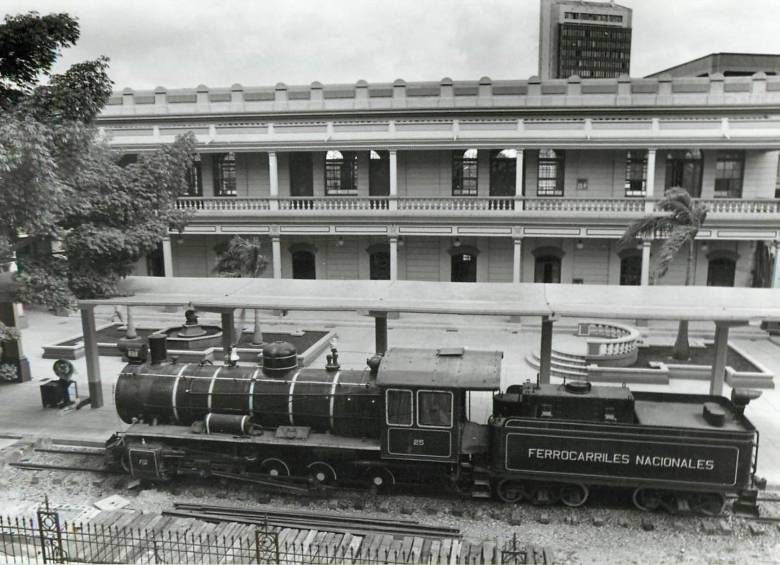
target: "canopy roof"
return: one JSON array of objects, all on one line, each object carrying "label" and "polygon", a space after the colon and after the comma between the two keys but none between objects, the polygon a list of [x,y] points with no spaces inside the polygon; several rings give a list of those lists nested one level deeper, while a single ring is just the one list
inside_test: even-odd
[{"label": "canopy roof", "polygon": [[597,318],[746,322],[753,320],[780,321],[780,289],[757,289],[714,287],[579,285],[560,284],[464,283],[407,281],[302,280],[276,279],[129,277],[119,285],[125,296],[80,301],[80,305],[183,306],[191,303],[196,310],[217,311],[241,308],[271,310],[407,312],[414,313],[525,316],[597,317]]}]

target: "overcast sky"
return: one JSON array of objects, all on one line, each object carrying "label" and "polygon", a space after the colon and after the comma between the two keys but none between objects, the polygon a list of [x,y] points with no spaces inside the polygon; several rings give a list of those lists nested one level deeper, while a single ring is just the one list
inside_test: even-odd
[{"label": "overcast sky", "polygon": [[[1,0],[2,11],[13,14],[34,9],[42,13],[65,11],[79,18],[82,36],[76,47],[66,50],[57,69],[62,70],[72,63],[105,55],[111,59],[111,75],[117,90],[129,86],[136,89],[193,87],[201,83],[211,86],[292,84],[327,83],[353,83],[361,78],[372,82],[388,82],[398,78],[436,81],[446,76],[462,81],[487,76],[497,79],[525,79],[537,73],[539,0],[36,0]],[[642,76],[711,52],[737,51],[780,54],[780,0],[624,0],[620,3],[634,9],[631,76]]]}]

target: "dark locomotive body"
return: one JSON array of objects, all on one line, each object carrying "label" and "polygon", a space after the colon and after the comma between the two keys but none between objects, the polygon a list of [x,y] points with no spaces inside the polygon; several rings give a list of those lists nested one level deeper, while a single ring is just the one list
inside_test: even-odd
[{"label": "dark locomotive body", "polygon": [[271,344],[264,352],[262,368],[170,363],[160,351],[150,362],[128,364],[116,385],[116,406],[121,418],[132,425],[113,439],[111,451],[130,473],[139,478],[166,479],[178,474],[304,476],[320,482],[368,481],[378,487],[397,482],[441,482],[477,497],[497,496],[505,501],[562,502],[574,507],[586,502],[590,486],[631,487],[635,504],[643,509],[689,505],[706,513],[719,513],[728,493],[755,500],[755,465],[759,435],[742,413],[751,396],[742,393],[733,401],[719,397],[662,393],[631,392],[628,388],[573,382],[557,385],[517,384],[494,396],[492,415],[486,425],[469,421],[469,396],[473,391],[499,391],[502,353],[461,349],[392,349],[383,357],[372,357],[363,371],[341,370],[333,358],[325,369],[298,369],[294,349],[288,344]]}]

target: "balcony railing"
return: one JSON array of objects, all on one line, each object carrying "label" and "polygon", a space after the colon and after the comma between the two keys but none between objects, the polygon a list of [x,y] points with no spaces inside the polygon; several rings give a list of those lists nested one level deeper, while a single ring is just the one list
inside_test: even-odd
[{"label": "balcony railing", "polygon": [[737,214],[776,214],[780,213],[780,200],[776,199],[761,199],[755,200],[733,199],[699,199],[699,202],[707,207],[710,213]]},{"label": "balcony railing", "polygon": [[[642,198],[544,198],[510,197],[312,197],[249,198],[221,197],[180,197],[177,204],[179,209],[201,213],[250,213],[272,211],[292,212],[296,214],[308,214],[337,213],[347,215],[378,211],[412,213],[418,212],[431,213],[483,212],[487,214],[508,214],[528,212],[571,213],[624,213],[640,215],[646,211],[649,200]],[[753,200],[741,199],[699,199],[711,213],[733,215],[769,215],[780,214],[780,200],[774,199]]]},{"label": "balcony railing", "polygon": [[246,198],[224,197],[183,197],[178,199],[177,208],[182,210],[199,212],[226,211],[266,211],[270,209],[270,199],[264,198]]}]

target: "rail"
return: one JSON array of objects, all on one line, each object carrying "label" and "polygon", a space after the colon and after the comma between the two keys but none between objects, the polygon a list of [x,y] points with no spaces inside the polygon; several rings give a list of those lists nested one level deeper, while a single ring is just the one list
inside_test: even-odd
[{"label": "rail", "polygon": [[[198,213],[250,213],[276,211],[315,215],[323,213],[358,214],[377,212],[424,212],[428,214],[462,212],[483,212],[487,214],[496,214],[534,212],[549,213],[592,213],[611,214],[615,213],[642,214],[648,209],[648,203],[657,203],[657,199],[635,198],[576,198],[554,197],[545,198],[523,197],[450,197],[330,196],[307,196],[303,197],[183,197],[178,199],[177,209]],[[780,215],[780,199],[716,199],[696,199],[714,214],[735,215]]]},{"label": "rail", "polygon": [[577,336],[587,337],[587,346],[586,361],[595,362],[602,365],[611,365],[624,366],[633,364],[637,360],[639,342],[641,335],[637,329],[629,326],[612,322],[592,322],[582,322],[578,324]]}]

